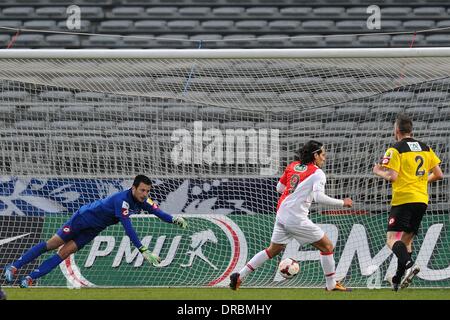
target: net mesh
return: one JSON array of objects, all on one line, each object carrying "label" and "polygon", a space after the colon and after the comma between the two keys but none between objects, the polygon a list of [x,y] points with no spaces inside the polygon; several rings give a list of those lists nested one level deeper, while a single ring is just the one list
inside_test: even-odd
[{"label": "net mesh", "polygon": [[[350,197],[356,202],[351,211],[312,204],[310,218],[322,226],[336,245],[337,276],[352,286],[387,285],[386,279],[395,272],[396,259],[385,246],[385,234],[390,197],[390,185],[372,175],[372,166],[393,143],[392,124],[398,112],[406,112],[414,120],[414,135],[431,146],[441,160],[444,174],[448,176],[450,57],[425,57],[403,58],[380,58],[209,59],[0,59],[0,232],[2,239],[23,236],[0,247],[0,262],[4,265],[19,257],[27,247],[51,236],[70,215],[82,205],[130,187],[133,176],[142,173],[151,177],[155,183],[151,195],[167,213],[185,215],[191,225],[186,232],[149,217],[137,217],[133,222],[139,235],[166,260],[159,269],[146,265],[129,242],[120,225],[111,227],[98,236],[95,241],[63,263],[59,269],[39,280],[39,285],[60,286],[70,284],[109,286],[225,286],[231,272],[238,271],[246,261],[269,244],[278,196],[275,189],[277,180],[300,146],[311,138],[323,142],[329,154],[324,169],[327,176],[327,195],[339,198]],[[422,269],[415,287],[449,286],[448,254],[449,182],[445,179],[430,186],[430,204],[420,233],[414,244],[414,257]],[[245,286],[294,286],[323,287],[324,279],[317,252],[311,247],[300,247],[293,241],[280,256],[270,261],[246,279]],[[279,260],[288,255],[300,261],[301,273],[291,280],[283,280],[275,270]],[[44,257],[20,271],[25,274],[41,262]]]}]

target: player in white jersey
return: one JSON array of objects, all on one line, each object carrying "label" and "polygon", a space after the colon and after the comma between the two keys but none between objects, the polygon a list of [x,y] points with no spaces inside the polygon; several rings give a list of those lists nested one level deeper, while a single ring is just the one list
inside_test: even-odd
[{"label": "player in white jersey", "polygon": [[312,201],[328,205],[334,205],[344,207],[352,207],[352,201],[349,197],[342,200],[329,197],[325,193],[326,176],[321,169],[326,159],[326,153],[322,143],[312,140],[307,142],[299,152],[298,158],[287,167],[277,186],[277,191],[282,193],[278,206],[277,215],[271,240],[270,246],[256,254],[238,273],[233,273],[230,277],[230,286],[231,290],[237,290],[244,279],[247,276],[266,261],[278,255],[293,238],[297,240],[300,245],[311,244],[320,251],[320,260],[325,276],[327,290],[352,291],[335,280],[335,263],[333,254],[334,246],[323,230],[308,218],[309,211]]}]

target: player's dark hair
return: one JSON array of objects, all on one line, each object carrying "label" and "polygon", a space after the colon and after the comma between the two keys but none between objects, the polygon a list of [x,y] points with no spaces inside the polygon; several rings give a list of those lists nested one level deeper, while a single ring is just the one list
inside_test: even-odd
[{"label": "player's dark hair", "polygon": [[322,149],[321,149],[323,145],[322,143],[314,140],[310,140],[297,152],[297,156],[296,157],[302,164],[306,164],[310,163],[314,161],[314,154],[317,154],[316,153],[320,155],[322,153]]},{"label": "player's dark hair", "polygon": [[151,181],[147,176],[143,175],[137,175],[134,180],[133,182],[133,186],[137,188],[140,184],[141,183],[143,183],[147,185],[152,186],[152,182]]},{"label": "player's dark hair", "polygon": [[396,122],[395,122],[399,131],[403,134],[410,134],[412,131],[412,127],[413,127],[411,118],[405,114],[402,113],[397,115]]}]

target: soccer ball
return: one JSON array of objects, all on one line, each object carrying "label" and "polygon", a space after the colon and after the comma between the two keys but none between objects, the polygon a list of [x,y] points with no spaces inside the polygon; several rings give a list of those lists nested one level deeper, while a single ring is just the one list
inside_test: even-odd
[{"label": "soccer ball", "polygon": [[287,279],[290,279],[294,277],[300,271],[300,267],[298,262],[292,258],[288,258],[281,261],[278,267],[278,270],[283,277]]}]

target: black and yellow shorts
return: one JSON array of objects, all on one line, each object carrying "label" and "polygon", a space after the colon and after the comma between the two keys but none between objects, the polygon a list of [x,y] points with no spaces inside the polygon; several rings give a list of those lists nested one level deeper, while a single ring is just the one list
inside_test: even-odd
[{"label": "black and yellow shorts", "polygon": [[417,234],[423,217],[425,213],[427,208],[427,204],[423,203],[409,203],[396,206],[392,206],[389,214],[387,231],[400,231]]}]

